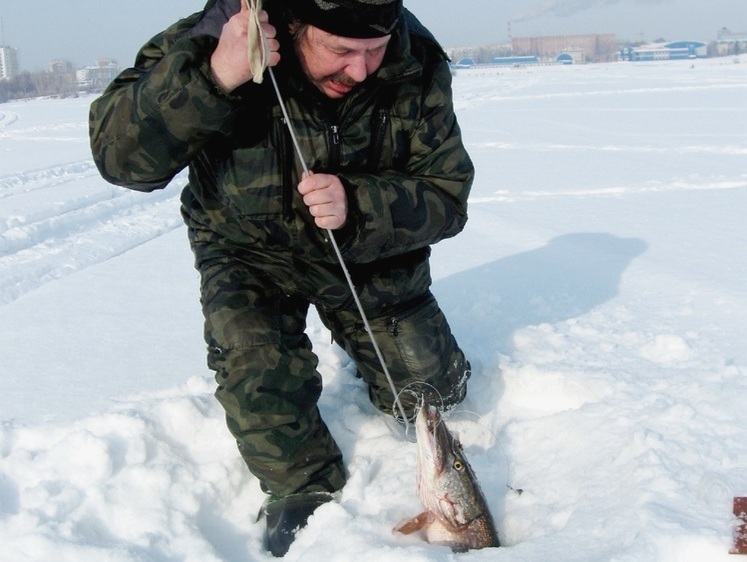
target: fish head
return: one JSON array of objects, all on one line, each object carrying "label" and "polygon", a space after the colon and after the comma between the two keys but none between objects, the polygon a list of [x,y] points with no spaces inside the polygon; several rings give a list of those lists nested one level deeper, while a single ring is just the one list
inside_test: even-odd
[{"label": "fish head", "polygon": [[450,431],[436,407],[424,404],[419,411],[415,424],[418,447],[418,491],[422,502],[433,514],[451,527],[458,529],[470,523],[487,511],[483,497],[473,471],[466,459],[457,436]]}]

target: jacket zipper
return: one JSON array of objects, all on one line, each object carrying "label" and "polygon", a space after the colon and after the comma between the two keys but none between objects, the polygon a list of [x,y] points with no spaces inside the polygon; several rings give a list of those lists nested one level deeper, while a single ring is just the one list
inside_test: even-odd
[{"label": "jacket zipper", "polygon": [[431,293],[427,291],[427,293],[409,302],[406,308],[395,313],[388,318],[388,324],[387,329],[392,336],[397,337],[400,333],[400,323],[413,317],[420,312],[434,300]]},{"label": "jacket zipper", "polygon": [[292,151],[292,142],[284,118],[280,118],[280,151],[281,183],[282,188],[281,191],[283,215],[286,221],[292,220],[293,187],[291,181],[294,154]]},{"label": "jacket zipper", "polygon": [[341,150],[340,127],[334,124],[329,127],[330,149],[330,169],[337,169],[341,161]]},{"label": "jacket zipper", "polygon": [[373,172],[377,170],[379,161],[381,157],[382,150],[384,142],[384,137],[388,121],[388,112],[384,109],[380,109],[378,112],[376,126],[372,128],[372,140],[369,154],[368,163],[369,171]]}]

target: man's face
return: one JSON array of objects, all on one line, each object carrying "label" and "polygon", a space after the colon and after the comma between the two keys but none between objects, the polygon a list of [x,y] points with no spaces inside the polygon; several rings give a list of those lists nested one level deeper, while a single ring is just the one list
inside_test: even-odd
[{"label": "man's face", "polygon": [[343,37],[331,34],[314,26],[308,25],[296,39],[296,51],[303,70],[309,79],[319,90],[332,99],[339,99],[351,92],[356,85],[362,82],[379,68],[383,60],[391,36],[364,39]]}]

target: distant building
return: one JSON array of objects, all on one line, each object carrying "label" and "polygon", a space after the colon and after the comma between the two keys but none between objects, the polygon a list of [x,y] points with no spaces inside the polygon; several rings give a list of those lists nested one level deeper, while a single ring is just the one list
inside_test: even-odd
[{"label": "distant building", "polygon": [[48,71],[51,73],[60,74],[73,73],[75,70],[73,63],[71,61],[60,59],[55,59],[48,62]]},{"label": "distant building", "polygon": [[450,49],[448,57],[458,65],[467,59],[471,60],[473,64],[492,64],[494,57],[506,56],[510,56],[511,52],[510,45],[504,44],[492,44],[490,45],[454,48]]},{"label": "distant building", "polygon": [[733,32],[724,26],[718,33],[717,37],[718,41],[729,42],[747,42],[747,32]]},{"label": "distant building", "polygon": [[648,61],[671,60],[692,59],[706,56],[707,44],[695,41],[680,41],[666,44],[659,43],[634,47],[628,47],[621,50],[620,55],[621,60],[636,61]]},{"label": "distant building", "polygon": [[85,89],[102,89],[115,79],[120,72],[120,68],[116,60],[110,59],[98,59],[96,64],[82,68],[77,71],[77,81],[80,88]]},{"label": "distant building", "polygon": [[477,62],[472,58],[468,57],[466,58],[462,58],[457,61],[454,66],[460,68],[465,68],[474,66]]},{"label": "distant building", "polygon": [[536,63],[540,62],[538,57],[534,55],[529,55],[527,56],[517,56],[495,57],[493,58],[492,63],[495,64],[517,66]]},{"label": "distant building", "polygon": [[733,32],[725,27],[719,31],[715,45],[716,55],[721,56],[725,56],[747,52],[747,32]]},{"label": "distant building", "polygon": [[557,60],[560,55],[572,53],[573,62],[599,62],[615,60],[617,52],[617,42],[615,34],[587,34],[585,35],[543,36],[535,37],[512,37],[511,42],[513,56],[536,56],[546,60]]},{"label": "distant building", "polygon": [[18,50],[8,46],[0,46],[0,79],[9,80],[18,75],[19,71],[18,54]]}]

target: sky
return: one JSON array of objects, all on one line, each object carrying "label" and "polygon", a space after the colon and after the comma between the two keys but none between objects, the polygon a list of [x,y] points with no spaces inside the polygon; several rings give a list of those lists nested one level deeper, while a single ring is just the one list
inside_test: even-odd
[{"label": "sky", "polygon": [[[430,28],[446,48],[477,46],[506,42],[510,31],[513,36],[556,35],[584,33],[616,33],[619,39],[642,40],[697,40],[707,42],[716,38],[718,30],[725,26],[734,31],[747,31],[747,10],[744,0],[499,0],[405,0],[405,5]],[[129,66],[140,46],[151,37],[178,19],[200,9],[204,4],[204,0],[131,0],[115,2],[103,0],[0,0],[4,44],[20,49],[20,69],[30,71],[46,69],[49,60],[59,58],[70,60],[79,67],[94,63],[98,57],[115,58],[123,66]]]}]

